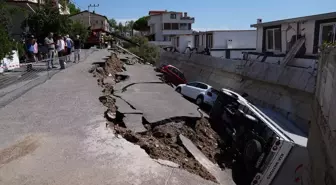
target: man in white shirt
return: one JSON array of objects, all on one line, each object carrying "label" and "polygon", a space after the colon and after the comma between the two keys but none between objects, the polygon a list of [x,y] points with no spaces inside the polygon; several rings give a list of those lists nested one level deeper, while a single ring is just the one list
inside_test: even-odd
[{"label": "man in white shirt", "polygon": [[60,65],[60,69],[65,69],[64,55],[65,49],[65,42],[63,37],[61,36],[59,36],[57,42],[57,49],[59,60]]}]

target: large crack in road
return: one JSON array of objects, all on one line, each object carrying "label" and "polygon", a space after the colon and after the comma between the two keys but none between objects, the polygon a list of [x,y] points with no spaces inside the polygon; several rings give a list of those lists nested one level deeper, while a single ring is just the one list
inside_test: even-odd
[{"label": "large crack in road", "polygon": [[[222,148],[224,144],[222,140],[212,127],[207,118],[205,118],[198,112],[196,107],[187,100],[185,100],[176,93],[170,96],[168,91],[174,91],[170,86],[159,81],[153,70],[151,72],[155,75],[152,75],[147,72],[140,72],[141,77],[132,75],[132,70],[136,69],[130,67],[131,71],[124,71],[129,67],[119,59],[116,50],[107,59],[105,63],[94,64],[93,68],[90,71],[97,79],[98,84],[103,88],[104,96],[98,98],[107,108],[105,115],[108,121],[106,125],[112,128],[117,136],[121,136],[128,141],[138,145],[143,149],[154,159],[171,161],[175,163],[174,167],[179,167],[198,175],[205,179],[222,183],[221,171],[230,167],[232,160],[229,156],[226,156]],[[201,155],[210,160],[210,166],[199,162],[194,155],[182,140],[182,136],[188,138],[199,150]],[[166,94],[167,98],[174,97],[181,98],[175,101],[182,102],[185,107],[194,111],[182,110],[167,110],[172,104],[169,99],[161,99],[162,93]],[[160,96],[156,106],[144,105],[155,96]],[[157,91],[150,88],[164,88],[164,92]],[[147,101],[140,101],[139,98],[148,98]],[[147,65],[142,64],[137,66],[140,68]],[[135,95],[138,99],[130,99]],[[162,114],[164,115],[153,115],[153,113]],[[128,96],[124,95],[129,92]]]}]

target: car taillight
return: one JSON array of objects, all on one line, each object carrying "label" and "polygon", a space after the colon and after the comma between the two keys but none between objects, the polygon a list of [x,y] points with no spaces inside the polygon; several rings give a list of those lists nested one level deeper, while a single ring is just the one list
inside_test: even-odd
[{"label": "car taillight", "polygon": [[207,92],[207,95],[211,97],[212,97],[212,93],[211,92]]}]

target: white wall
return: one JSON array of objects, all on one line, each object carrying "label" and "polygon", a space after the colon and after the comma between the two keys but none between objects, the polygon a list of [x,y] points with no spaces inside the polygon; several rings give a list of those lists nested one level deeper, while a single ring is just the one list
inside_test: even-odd
[{"label": "white wall", "polygon": [[162,20],[160,15],[153,15],[155,16],[151,16],[149,22],[147,23],[151,26],[152,25],[154,26],[153,30],[154,28],[155,37],[155,41],[163,41],[162,28]]},{"label": "white wall", "polygon": [[248,31],[236,30],[238,31],[231,30],[233,31],[227,30],[229,31],[213,31],[213,48],[215,48],[224,49],[229,47],[227,44],[227,40],[232,40],[231,44],[231,48],[256,48],[256,31],[254,30]]}]

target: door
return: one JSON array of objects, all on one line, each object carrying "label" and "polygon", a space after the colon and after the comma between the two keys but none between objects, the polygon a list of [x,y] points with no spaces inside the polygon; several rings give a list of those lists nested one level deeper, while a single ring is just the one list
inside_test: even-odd
[{"label": "door", "polygon": [[199,87],[203,86],[199,83],[197,82],[193,82],[195,83],[195,86],[190,87],[190,91],[189,95],[190,93],[190,98],[195,99],[196,99],[198,95],[202,92],[203,89]]},{"label": "door", "polygon": [[174,86],[176,82],[176,78],[174,72],[175,69],[172,67],[168,66],[167,68],[167,72],[165,73],[167,73],[166,78],[167,81],[174,84]]},{"label": "door", "polygon": [[188,82],[184,88],[183,86],[181,93],[186,96],[190,98],[193,98],[193,93],[197,87],[197,84],[199,83],[193,82],[189,83]]}]

